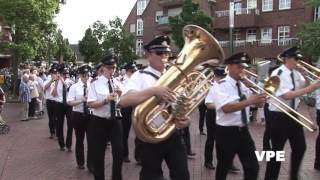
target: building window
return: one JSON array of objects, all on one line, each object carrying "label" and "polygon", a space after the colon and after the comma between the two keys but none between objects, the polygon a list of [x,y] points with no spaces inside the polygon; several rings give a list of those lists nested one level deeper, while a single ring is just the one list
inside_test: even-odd
[{"label": "building window", "polygon": [[142,36],[143,34],[143,20],[140,18],[141,19],[137,19],[137,34],[138,36]]},{"label": "building window", "polygon": [[160,17],[164,16],[163,15],[163,11],[156,11],[155,20],[155,22],[158,22]]},{"label": "building window", "polygon": [[272,11],[273,9],[273,0],[263,0],[262,3],[262,11],[265,11],[263,12],[268,11]]},{"label": "building window", "polygon": [[290,26],[279,26],[278,29],[278,45],[283,46],[288,44],[289,43],[290,31]]},{"label": "building window", "polygon": [[292,8],[291,7],[291,0],[279,0],[279,10],[288,9]]},{"label": "building window", "polygon": [[143,55],[143,40],[141,39],[137,39],[136,42],[136,55],[141,56]]},{"label": "building window", "polygon": [[257,7],[257,0],[247,0],[247,9],[256,9]]},{"label": "building window", "polygon": [[316,21],[320,19],[320,6],[316,8],[315,7],[314,21]]},{"label": "building window", "polygon": [[138,0],[137,3],[137,15],[142,15],[149,1],[150,0]]},{"label": "building window", "polygon": [[252,42],[252,41],[256,41],[256,30],[254,29],[248,29],[247,32],[247,36],[246,40]]},{"label": "building window", "polygon": [[130,33],[135,33],[135,27],[136,29],[135,25],[136,24],[130,24]]},{"label": "building window", "polygon": [[272,28],[262,28],[261,31],[261,43],[271,43],[272,41]]},{"label": "building window", "polygon": [[179,15],[182,11],[182,8],[180,7],[178,8],[176,8],[168,9],[168,16],[172,17],[175,16]]},{"label": "building window", "polygon": [[240,39],[240,31],[236,29],[233,31],[233,40],[235,41],[239,41]]},{"label": "building window", "polygon": [[242,14],[242,3],[238,2],[234,4],[235,14],[238,15]]}]

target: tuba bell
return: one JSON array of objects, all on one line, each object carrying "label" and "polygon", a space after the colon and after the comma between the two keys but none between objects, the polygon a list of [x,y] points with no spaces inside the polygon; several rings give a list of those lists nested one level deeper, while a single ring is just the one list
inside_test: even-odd
[{"label": "tuba bell", "polygon": [[199,26],[193,25],[186,25],[183,30],[183,35],[185,40],[185,44],[178,56],[175,63],[164,73],[156,83],[155,86],[166,86],[175,92],[177,101],[169,104],[160,101],[162,100],[154,96],[148,99],[136,107],[132,115],[133,126],[136,134],[142,141],[155,144],[167,139],[175,130],[175,126],[174,119],[178,119],[182,117],[187,116],[199,105],[208,93],[214,74],[211,67],[220,65],[223,61],[224,57],[224,53],[217,40],[208,32]]}]

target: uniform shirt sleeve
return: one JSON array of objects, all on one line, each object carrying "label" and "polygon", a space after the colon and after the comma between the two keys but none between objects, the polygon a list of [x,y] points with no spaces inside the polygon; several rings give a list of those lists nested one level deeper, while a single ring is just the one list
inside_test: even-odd
[{"label": "uniform shirt sleeve", "polygon": [[67,102],[73,101],[76,100],[76,86],[75,88],[76,84],[75,84],[71,86],[69,90],[69,92],[67,98]]},{"label": "uniform shirt sleeve", "polygon": [[205,99],[205,104],[210,103],[214,103],[214,89],[216,85],[216,83],[214,83],[210,89],[208,94]]},{"label": "uniform shirt sleeve", "polygon": [[297,73],[296,80],[296,84],[297,82],[296,87],[296,89],[300,89],[304,87],[305,87],[306,81],[304,77],[301,73],[297,72],[296,75]]},{"label": "uniform shirt sleeve", "polygon": [[141,73],[137,71],[137,72],[134,73],[130,78],[126,84],[125,88],[126,90],[124,91],[128,92],[132,90],[139,91],[143,89],[142,84],[143,80],[142,79]]},{"label": "uniform shirt sleeve", "polygon": [[87,102],[92,102],[97,100],[97,94],[95,88],[95,83],[91,83],[88,93],[88,97]]},{"label": "uniform shirt sleeve", "polygon": [[217,110],[221,109],[223,106],[229,103],[234,102],[238,100],[239,100],[239,96],[230,95],[228,92],[227,87],[219,84],[215,89],[214,87],[213,95],[214,103]]}]

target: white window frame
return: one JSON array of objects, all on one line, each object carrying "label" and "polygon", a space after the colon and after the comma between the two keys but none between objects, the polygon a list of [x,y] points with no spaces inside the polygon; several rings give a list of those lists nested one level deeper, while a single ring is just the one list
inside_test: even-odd
[{"label": "white window frame", "polygon": [[318,7],[316,7],[314,11],[314,21],[320,20],[320,6]]},{"label": "white window frame", "polygon": [[138,36],[142,36],[143,34],[143,20],[140,18],[137,19],[137,24],[136,29],[137,27],[136,35]]},{"label": "white window frame", "polygon": [[279,10],[281,10],[290,9],[291,7],[291,0],[279,0]]},{"label": "white window frame", "polygon": [[273,9],[273,0],[262,0],[262,10],[263,12],[272,11]]},{"label": "white window frame", "polygon": [[256,9],[257,7],[257,0],[247,0],[247,7],[248,11],[250,9]]},{"label": "white window frame", "polygon": [[287,42],[290,36],[290,26],[279,26],[278,29],[278,44],[279,46],[283,46],[287,45]]},{"label": "white window frame", "polygon": [[138,16],[143,14],[144,11],[148,3],[148,0],[138,0],[137,3],[137,14]]},{"label": "white window frame", "polygon": [[136,55],[141,56],[143,55],[143,40],[141,39],[137,39],[136,42]]},{"label": "white window frame", "polygon": [[272,41],[272,27],[264,27],[266,28],[261,28],[261,42],[262,44],[271,43]]},{"label": "white window frame", "polygon": [[129,29],[130,33],[135,33],[136,31],[136,24],[130,24],[130,25]]},{"label": "white window frame", "polygon": [[158,22],[160,17],[164,16],[163,15],[163,11],[156,11],[155,14],[155,22]]},{"label": "white window frame", "polygon": [[238,2],[234,3],[234,6],[235,14],[238,15],[242,14],[242,3],[241,2]]},{"label": "white window frame", "polygon": [[241,34],[239,29],[235,29],[234,31],[233,29],[233,39],[234,41],[238,41],[242,38],[240,38]]},{"label": "white window frame", "polygon": [[[256,41],[257,37],[257,30],[255,29],[247,29],[246,34],[246,41],[251,42]],[[255,35],[255,39],[249,39],[249,35],[250,37],[251,35]],[[253,32],[250,32],[251,31]]]}]

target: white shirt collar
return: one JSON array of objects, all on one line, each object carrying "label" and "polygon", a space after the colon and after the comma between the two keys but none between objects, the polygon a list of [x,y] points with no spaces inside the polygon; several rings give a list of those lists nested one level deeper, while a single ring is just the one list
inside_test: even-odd
[{"label": "white shirt collar", "polygon": [[148,66],[145,70],[150,72],[160,77],[162,74],[161,72],[155,69],[150,66]]},{"label": "white shirt collar", "polygon": [[284,63],[282,66],[281,64],[281,69],[282,69],[284,73],[287,73],[289,74],[294,71],[289,69],[288,69],[286,65],[285,67]]},{"label": "white shirt collar", "polygon": [[228,74],[225,79],[227,80],[225,81],[229,81],[233,86],[236,86],[237,81],[234,79]]}]

